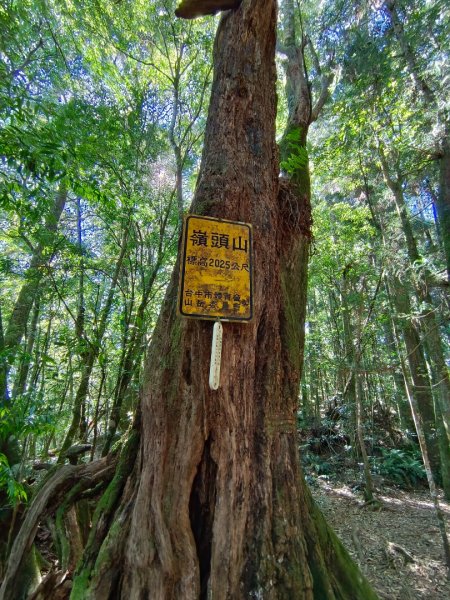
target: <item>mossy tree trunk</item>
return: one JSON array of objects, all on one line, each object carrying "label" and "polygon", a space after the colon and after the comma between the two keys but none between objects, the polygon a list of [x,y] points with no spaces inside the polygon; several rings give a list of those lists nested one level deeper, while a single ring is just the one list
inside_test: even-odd
[{"label": "mossy tree trunk", "polygon": [[221,384],[216,392],[207,387],[213,323],[182,319],[176,313],[178,267],[174,272],[147,357],[144,387],[135,428],[140,437],[139,448],[124,453],[113,480],[94,514],[94,527],[74,578],[71,600],[124,598],[191,599],[348,599],[372,600],[375,596],[315,506],[300,472],[296,426],[296,414],[302,358],[310,213],[307,163],[296,172],[294,184],[286,178],[279,181],[278,150],[275,143],[275,50],[276,0],[244,0],[237,10],[228,12],[219,23],[214,54],[215,72],[201,168],[191,212],[252,223],[254,246],[254,319],[248,324],[224,323]]}]

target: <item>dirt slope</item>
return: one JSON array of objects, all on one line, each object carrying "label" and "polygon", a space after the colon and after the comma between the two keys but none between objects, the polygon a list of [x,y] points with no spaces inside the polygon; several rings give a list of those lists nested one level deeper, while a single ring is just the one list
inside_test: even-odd
[{"label": "dirt slope", "polygon": [[[312,493],[326,517],[383,600],[441,600],[450,598],[450,583],[447,579],[441,539],[429,494],[425,491],[406,491],[394,488],[383,488],[377,496],[383,508],[375,510],[365,507],[360,493],[353,491],[351,485],[318,478],[310,485]],[[442,501],[442,508],[446,516],[448,529],[450,529],[450,505]]]}]

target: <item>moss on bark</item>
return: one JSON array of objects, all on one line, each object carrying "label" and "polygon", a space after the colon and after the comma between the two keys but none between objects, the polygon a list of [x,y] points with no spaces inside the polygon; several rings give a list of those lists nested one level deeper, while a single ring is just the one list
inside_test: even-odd
[{"label": "moss on bark", "polygon": [[307,503],[308,509],[312,519],[313,529],[307,532],[307,540],[309,556],[308,564],[312,574],[314,583],[314,600],[377,600],[377,596],[337,536],[327,523],[320,510],[315,503],[308,489],[306,489]]},{"label": "moss on bark", "polygon": [[[100,570],[101,565],[108,564],[108,548],[115,536],[115,527],[118,523],[113,521],[113,515],[121,498],[126,481],[133,469],[133,465],[135,461],[139,442],[138,422],[136,419],[135,426],[122,449],[115,475],[98,503],[93,516],[92,525],[82,560],[78,566],[74,578],[74,582],[71,599],[86,598],[94,569]],[[105,541],[110,524],[111,526],[107,537]]]}]

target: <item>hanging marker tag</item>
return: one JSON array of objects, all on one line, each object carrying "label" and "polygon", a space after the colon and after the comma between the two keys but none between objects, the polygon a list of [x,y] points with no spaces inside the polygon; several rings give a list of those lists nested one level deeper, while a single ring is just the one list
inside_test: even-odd
[{"label": "hanging marker tag", "polygon": [[219,321],[214,323],[213,331],[210,368],[209,379],[209,385],[212,390],[217,390],[220,383],[220,372],[222,348],[223,327],[221,322]]}]

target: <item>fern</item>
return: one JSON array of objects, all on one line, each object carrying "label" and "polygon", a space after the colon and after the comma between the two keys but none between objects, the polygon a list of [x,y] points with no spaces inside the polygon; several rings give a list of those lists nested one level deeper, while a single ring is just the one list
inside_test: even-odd
[{"label": "fern", "polygon": [[420,456],[417,452],[409,452],[398,449],[390,449],[388,450],[381,448],[382,456],[378,458],[373,459],[374,470],[382,476],[396,483],[401,486],[413,486],[425,479],[426,475]]},{"label": "fern", "polygon": [[15,478],[13,471],[9,464],[7,457],[4,454],[0,453],[0,491],[5,490],[9,502],[12,506],[20,502],[25,502],[27,499],[27,495],[23,485]]}]

